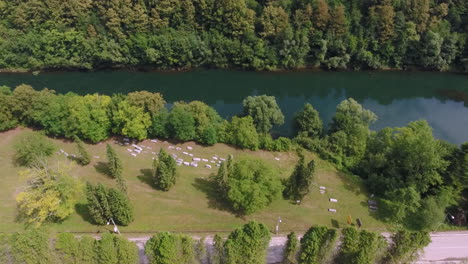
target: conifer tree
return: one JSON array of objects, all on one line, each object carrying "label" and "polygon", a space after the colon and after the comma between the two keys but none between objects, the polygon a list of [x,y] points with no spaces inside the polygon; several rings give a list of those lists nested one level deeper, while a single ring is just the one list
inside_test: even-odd
[{"label": "conifer tree", "polygon": [[108,166],[111,176],[116,180],[119,187],[122,192],[126,192],[127,191],[127,187],[124,179],[122,175],[122,169],[123,171],[122,163],[120,159],[114,149],[108,144],[107,143],[107,148]]},{"label": "conifer tree", "polygon": [[315,166],[315,161],[313,160],[309,162],[306,167],[304,157],[301,152],[299,155],[299,160],[292,174],[285,184],[285,189],[284,194],[287,198],[297,200],[302,200],[304,196],[308,194],[312,183],[314,178]]},{"label": "conifer tree", "polygon": [[88,211],[92,219],[96,224],[103,225],[108,221],[111,216],[111,212],[107,196],[107,191],[103,185],[101,184],[94,186],[87,182],[86,190],[87,196],[87,203]]},{"label": "conifer tree", "polygon": [[159,154],[159,160],[154,162],[153,164],[154,176],[153,174],[155,186],[160,189],[164,191],[168,191],[176,183],[176,163],[174,159],[166,152],[162,148]]},{"label": "conifer tree", "polygon": [[110,210],[114,221],[118,224],[126,226],[133,221],[134,217],[133,213],[133,209],[127,196],[123,193],[117,190],[113,189],[109,189],[107,193],[108,197],[107,198],[110,206]]},{"label": "conifer tree", "polygon": [[79,155],[78,160],[77,158],[78,163],[84,166],[88,165],[90,162],[90,156],[88,152],[86,150],[82,141],[79,137],[75,136],[74,139],[77,145],[77,147]]}]

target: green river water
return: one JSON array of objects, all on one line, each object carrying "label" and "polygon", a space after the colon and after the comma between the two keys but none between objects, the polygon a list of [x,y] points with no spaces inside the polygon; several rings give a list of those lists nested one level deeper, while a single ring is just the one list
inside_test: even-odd
[{"label": "green river water", "polygon": [[201,70],[180,73],[137,72],[127,71],[72,72],[42,73],[36,76],[31,74],[0,74],[0,85],[14,86],[23,83],[32,85],[36,89],[47,88],[55,90],[59,93],[74,92],[79,94],[98,93],[110,95],[114,93],[126,93],[139,90],[145,90],[162,93],[169,104],[175,101],[183,100],[187,101],[200,100],[212,106],[225,118],[241,113],[242,109],[242,101],[246,96],[266,94],[275,96],[285,116],[285,125],[273,129],[276,134],[291,135],[291,122],[294,114],[307,102],[311,103],[320,113],[323,120],[328,123],[331,119],[339,102],[348,97],[355,99],[378,115],[378,120],[371,128],[377,130],[387,126],[403,126],[414,120],[426,119],[433,128],[435,137],[457,144],[468,141],[468,75],[444,73],[420,72],[303,72],[269,73],[211,70]]}]

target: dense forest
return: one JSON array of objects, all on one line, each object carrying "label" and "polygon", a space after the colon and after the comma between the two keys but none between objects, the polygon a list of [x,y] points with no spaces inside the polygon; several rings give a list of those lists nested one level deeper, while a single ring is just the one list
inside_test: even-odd
[{"label": "dense forest", "polygon": [[0,68],[9,70],[22,69],[91,69],[109,67],[144,67],[174,70],[202,67],[235,68],[254,70],[267,70],[309,68],[340,69],[375,69],[415,67],[428,70],[467,70],[468,47],[466,40],[468,33],[468,1],[462,0],[100,0],[0,0]]}]

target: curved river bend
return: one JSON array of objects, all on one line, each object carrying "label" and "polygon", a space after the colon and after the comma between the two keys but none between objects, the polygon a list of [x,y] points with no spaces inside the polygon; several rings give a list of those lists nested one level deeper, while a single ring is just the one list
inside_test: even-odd
[{"label": "curved river bend", "polygon": [[48,88],[55,90],[59,93],[74,92],[78,94],[97,93],[103,94],[124,93],[140,90],[145,90],[162,93],[165,99],[170,103],[181,100],[189,101],[196,100],[203,101],[212,106],[225,118],[238,114],[242,111],[242,101],[246,96],[266,94],[275,96],[286,118],[283,126],[275,128],[273,132],[285,135],[291,135],[291,122],[294,114],[307,102],[311,103],[320,113],[323,120],[328,123],[331,119],[339,102],[348,97],[352,97],[377,114],[379,119],[371,128],[377,130],[387,126],[403,126],[412,121],[425,118],[433,128],[435,137],[457,144],[468,141],[468,75],[443,73],[417,72],[311,72],[267,73],[209,70],[181,73],[166,73],[119,71],[42,73],[36,76],[29,74],[0,74],[0,85],[14,86],[23,83],[32,85],[36,89]]}]

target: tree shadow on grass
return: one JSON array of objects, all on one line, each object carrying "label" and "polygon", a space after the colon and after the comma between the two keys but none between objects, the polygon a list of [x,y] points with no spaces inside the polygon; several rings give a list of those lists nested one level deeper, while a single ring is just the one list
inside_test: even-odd
[{"label": "tree shadow on grass", "polygon": [[342,172],[337,172],[338,175],[342,181],[345,188],[346,189],[352,192],[357,195],[359,195],[362,193],[367,194],[364,188],[364,183],[362,179],[355,175],[348,175]]},{"label": "tree shadow on grass", "polygon": [[331,223],[333,228],[339,229],[340,227],[339,222],[337,220],[333,219],[331,219]]},{"label": "tree shadow on grass", "polygon": [[141,182],[146,184],[153,188],[156,188],[153,181],[152,174],[153,174],[153,170],[151,169],[140,169],[140,171],[142,175],[138,175],[137,177]]},{"label": "tree shadow on grass", "polygon": [[229,212],[242,219],[245,219],[245,216],[235,211],[230,207],[226,201],[222,199],[223,195],[217,190],[215,182],[209,179],[195,178],[195,182],[192,184],[196,189],[201,191],[206,194],[206,198],[208,199],[208,204],[209,208],[225,211]]},{"label": "tree shadow on grass", "polygon": [[91,218],[87,205],[84,203],[77,203],[75,206],[75,211],[76,211],[78,215],[80,215],[83,220],[92,224],[95,224]]},{"label": "tree shadow on grass", "polygon": [[108,163],[106,162],[97,162],[94,166],[95,170],[99,173],[107,176],[112,177],[110,172]]}]

